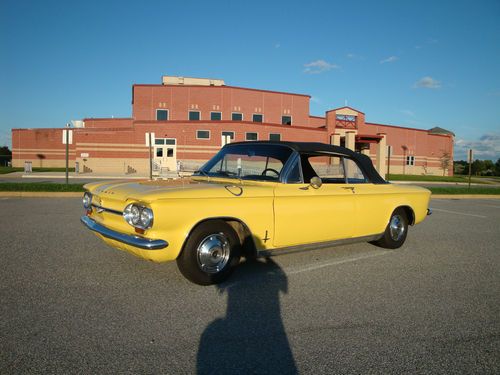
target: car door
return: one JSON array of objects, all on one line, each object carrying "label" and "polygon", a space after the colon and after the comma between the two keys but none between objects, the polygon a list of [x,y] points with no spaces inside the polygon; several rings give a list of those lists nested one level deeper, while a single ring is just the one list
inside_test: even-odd
[{"label": "car door", "polygon": [[390,184],[374,184],[367,179],[362,170],[353,159],[344,158],[345,173],[347,182],[352,188],[357,215],[353,227],[353,237],[363,237],[382,233],[385,229],[390,215],[393,209],[393,203],[394,197]]},{"label": "car door", "polygon": [[[329,241],[353,237],[353,224],[356,220],[356,208],[353,191],[353,185],[346,183],[345,176],[343,169],[342,158],[338,157],[315,156],[301,156],[303,183],[294,183],[280,184],[275,188],[274,207],[275,227],[273,245],[277,247],[282,247]],[[313,175],[319,176],[324,181],[321,187],[315,188],[310,184],[310,180]]]}]

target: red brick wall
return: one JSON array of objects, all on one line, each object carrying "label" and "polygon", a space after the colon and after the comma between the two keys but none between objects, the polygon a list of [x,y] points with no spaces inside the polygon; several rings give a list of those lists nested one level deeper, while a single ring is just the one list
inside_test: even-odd
[{"label": "red brick wall", "polygon": [[89,118],[84,120],[85,128],[131,128],[133,125],[133,118],[116,118],[112,119],[106,118]]},{"label": "red brick wall", "polygon": [[254,113],[263,114],[265,123],[281,124],[281,115],[292,115],[292,126],[309,126],[310,121],[309,114],[309,96],[240,88],[228,86],[175,86],[153,85],[133,85],[133,119],[140,121],[156,120],[156,109],[169,109],[169,120],[178,121],[188,120],[188,110],[197,110],[201,111],[201,120],[210,120],[210,111],[222,112],[222,120],[231,120],[231,112],[239,112],[243,114],[244,121],[251,121]]}]

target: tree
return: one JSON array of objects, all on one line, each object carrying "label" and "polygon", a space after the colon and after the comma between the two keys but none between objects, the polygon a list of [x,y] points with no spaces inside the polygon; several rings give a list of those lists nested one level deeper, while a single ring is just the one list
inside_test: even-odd
[{"label": "tree", "polygon": [[1,147],[0,148],[0,165],[5,166],[3,165],[7,165],[7,163],[11,161],[12,157],[12,153],[7,146],[3,146]]},{"label": "tree", "polygon": [[477,175],[481,175],[482,173],[485,169],[485,164],[483,160],[480,160],[478,159],[473,161],[471,168],[472,170],[472,174]]},{"label": "tree", "polygon": [[442,155],[440,158],[440,164],[441,168],[443,171],[443,176],[445,176],[446,172],[450,166],[451,162],[451,157],[449,152],[443,150]]},{"label": "tree", "polygon": [[495,164],[495,174],[496,176],[500,176],[500,157]]}]

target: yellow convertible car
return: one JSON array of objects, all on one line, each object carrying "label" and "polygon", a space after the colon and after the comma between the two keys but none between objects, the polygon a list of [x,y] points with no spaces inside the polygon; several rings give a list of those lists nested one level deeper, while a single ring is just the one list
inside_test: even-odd
[{"label": "yellow convertible car", "polygon": [[421,222],[429,213],[430,191],[421,187],[393,185],[387,182],[377,173],[368,157],[345,148],[319,143],[257,141],[227,144],[192,177],[171,181],[107,182],[85,184],[83,203],[86,213],[81,219],[84,225],[113,247],[130,252],[140,257],[157,262],[176,260],[181,273],[192,282],[203,285],[218,283],[226,279],[242,255],[261,255],[284,250],[327,247],[340,242],[369,241],[382,247],[394,249],[403,245],[407,236],[408,226]]}]

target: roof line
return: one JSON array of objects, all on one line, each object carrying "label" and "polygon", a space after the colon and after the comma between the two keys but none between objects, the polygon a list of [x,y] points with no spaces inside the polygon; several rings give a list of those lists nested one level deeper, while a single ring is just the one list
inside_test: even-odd
[{"label": "roof line", "polygon": [[349,106],[343,106],[341,107],[335,108],[327,111],[326,113],[333,112],[331,111],[336,111],[342,109],[347,108],[359,113],[363,114],[364,115],[365,113],[358,110]]},{"label": "roof line", "polygon": [[235,86],[226,85],[220,86],[213,86],[191,85],[174,85],[152,84],[132,84],[133,87],[137,86],[152,87],[179,87],[200,88],[204,88],[215,89],[213,88],[221,89],[226,88],[242,90],[254,91],[267,93],[271,93],[298,96],[311,98],[311,95],[295,93],[281,91],[269,90],[250,88]]}]

